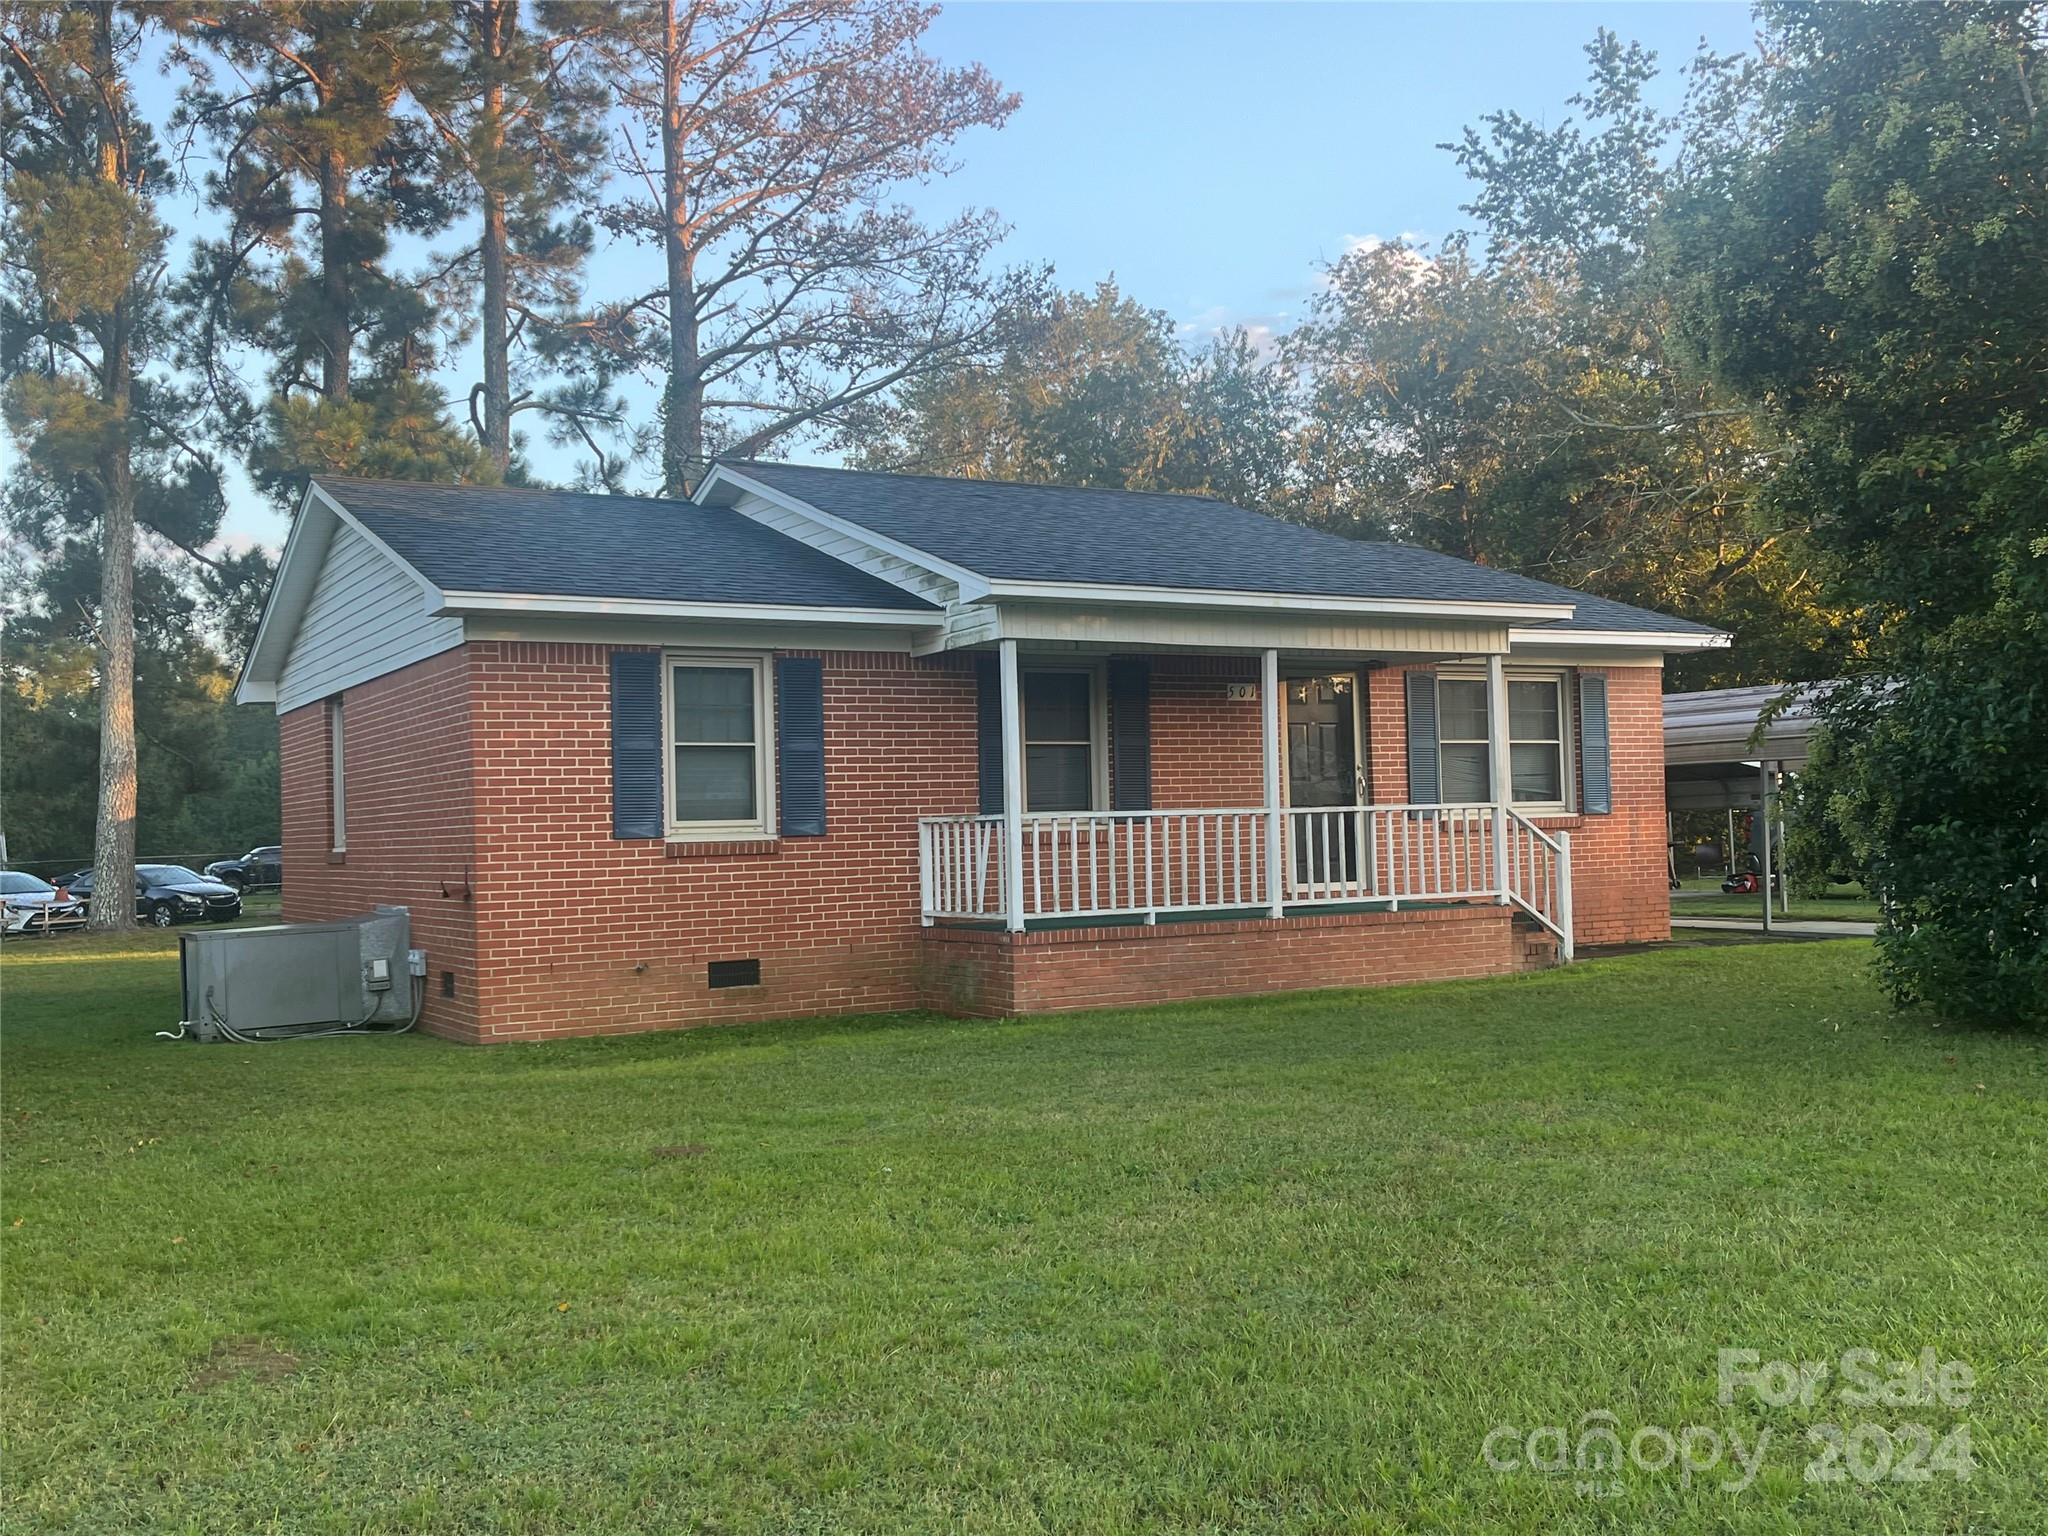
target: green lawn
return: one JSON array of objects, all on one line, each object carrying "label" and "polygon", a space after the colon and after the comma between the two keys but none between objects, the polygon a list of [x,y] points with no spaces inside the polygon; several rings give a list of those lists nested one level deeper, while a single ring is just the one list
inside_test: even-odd
[{"label": "green lawn", "polygon": [[[992,1024],[905,1016],[475,1051],[414,1036],[213,1048],[152,1040],[177,1014],[168,940],[25,945],[4,955],[4,1529],[10,1531],[556,1532],[1453,1531],[2032,1532],[2048,1526],[2048,1072],[2042,1043],[1891,1015],[1865,979],[1867,942],[1689,949],[1500,981]],[[1489,1469],[1481,1446],[1494,1426],[1577,1428],[1596,1409],[1621,1425],[1773,1435],[1754,1486],[1626,1468],[1613,1498],[1586,1497],[1571,1476]],[[1813,1407],[1716,1402],[1716,1349],[1828,1361],[1859,1347],[1965,1360],[1978,1376],[1968,1407],[1853,1409],[1825,1390]],[[1811,1425],[1971,1425],[1971,1480],[1804,1482]]]},{"label": "green lawn", "polygon": [[[1834,920],[1872,922],[1880,920],[1879,904],[1857,884],[1831,886],[1818,897],[1793,896],[1789,914],[1774,906],[1774,914],[1798,920]],[[1695,877],[1684,880],[1685,891],[1673,893],[1672,906],[1674,921],[1682,922],[1686,916],[1757,917],[1761,915],[1761,895],[1735,896],[1721,894],[1719,877]]]}]

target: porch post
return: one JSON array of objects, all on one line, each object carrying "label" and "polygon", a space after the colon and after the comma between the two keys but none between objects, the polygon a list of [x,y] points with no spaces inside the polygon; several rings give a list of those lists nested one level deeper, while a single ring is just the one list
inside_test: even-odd
[{"label": "porch post", "polygon": [[1773,931],[1771,876],[1772,872],[1772,848],[1771,817],[1773,813],[1771,790],[1771,763],[1759,761],[1760,796],[1758,809],[1754,823],[1757,830],[1761,870],[1763,932],[1768,935]]},{"label": "porch post", "polygon": [[1494,827],[1494,880],[1498,904],[1509,904],[1509,862],[1507,809],[1511,795],[1511,761],[1508,743],[1508,699],[1503,655],[1496,653],[1487,657],[1489,777]]},{"label": "porch post", "polygon": [[999,640],[999,667],[1003,765],[1003,875],[1006,928],[1016,933],[1024,929],[1022,826],[1024,792],[1021,693],[1017,642],[1013,639]]},{"label": "porch post", "polygon": [[1277,919],[1283,916],[1284,843],[1284,819],[1281,807],[1279,755],[1280,713],[1284,705],[1281,696],[1278,649],[1267,649],[1263,652],[1261,681],[1263,800],[1267,825],[1266,870],[1269,917]]}]

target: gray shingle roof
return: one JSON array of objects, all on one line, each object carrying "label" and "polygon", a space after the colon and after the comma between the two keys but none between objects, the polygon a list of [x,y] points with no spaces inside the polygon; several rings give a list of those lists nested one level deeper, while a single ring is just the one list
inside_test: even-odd
[{"label": "gray shingle roof", "polygon": [[730,468],[773,489],[990,579],[1035,580],[1393,599],[1578,604],[1568,629],[1711,633],[1711,628],[1412,546],[1354,540],[1274,519],[1210,497],[871,472],[738,460]]},{"label": "gray shingle roof", "polygon": [[435,485],[319,475],[317,484],[431,582],[447,590],[694,602],[771,603],[821,607],[936,611],[932,604],[750,520],[685,501],[505,488]]}]

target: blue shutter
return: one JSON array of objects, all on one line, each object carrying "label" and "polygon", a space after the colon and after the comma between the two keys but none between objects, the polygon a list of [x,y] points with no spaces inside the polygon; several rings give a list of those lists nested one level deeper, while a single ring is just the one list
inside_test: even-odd
[{"label": "blue shutter", "polygon": [[661,656],[654,652],[614,651],[611,656],[611,699],[613,838],[618,839],[650,839],[664,836]]},{"label": "blue shutter", "polygon": [[1415,669],[1405,672],[1406,706],[1406,742],[1409,802],[1418,805],[1440,804],[1438,709],[1435,672],[1431,669]]},{"label": "blue shutter", "polygon": [[1602,674],[1582,673],[1578,676],[1581,786],[1580,809],[1585,813],[1606,814],[1612,812],[1611,765],[1607,678]]},{"label": "blue shutter", "polygon": [[997,655],[983,653],[976,656],[977,696],[979,811],[981,815],[997,815],[1003,812],[1003,750],[1000,687]]},{"label": "blue shutter", "polygon": [[1114,658],[1109,664],[1108,677],[1111,744],[1112,809],[1119,811],[1144,811],[1152,809],[1150,734],[1150,663],[1147,657]]},{"label": "blue shutter", "polygon": [[781,836],[824,836],[826,829],[824,734],[821,661],[814,657],[780,657],[776,662],[779,774],[779,828]]}]

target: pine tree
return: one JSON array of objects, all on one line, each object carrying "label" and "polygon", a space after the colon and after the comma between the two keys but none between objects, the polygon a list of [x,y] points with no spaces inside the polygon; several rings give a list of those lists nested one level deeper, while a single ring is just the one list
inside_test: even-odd
[{"label": "pine tree", "polygon": [[[602,168],[604,94],[586,45],[600,18],[589,5],[542,3],[528,20],[518,0],[460,0],[450,7],[454,43],[435,76],[414,88],[438,136],[447,184],[476,215],[476,244],[444,264],[437,289],[451,312],[472,306],[481,349],[481,380],[469,391],[469,419],[494,474],[501,479],[513,468],[513,417],[531,409],[574,420],[579,429],[616,421],[619,409],[601,398],[616,356],[603,346],[604,331],[580,313],[583,272],[593,244],[593,227],[575,210],[595,201]],[[549,391],[535,377],[571,358],[579,378]],[[530,360],[526,376],[515,376],[515,347]]]},{"label": "pine tree", "polygon": [[6,259],[11,278],[4,317],[7,425],[24,452],[33,482],[19,490],[98,530],[96,640],[99,742],[93,862],[100,873],[89,911],[94,929],[122,929],[132,924],[137,799],[134,592],[138,454],[154,431],[137,373],[161,340],[158,297],[165,238],[152,195],[164,169],[151,133],[135,114],[127,79],[144,23],[133,10],[108,4],[13,5],[0,12],[10,89],[0,124],[7,178]]},{"label": "pine tree", "polygon": [[[187,79],[179,119],[209,137],[221,163],[204,181],[209,200],[228,220],[226,237],[201,243],[180,295],[196,317],[187,357],[204,374],[218,422],[246,454],[257,482],[282,497],[292,495],[302,469],[352,470],[437,478],[474,476],[481,459],[422,381],[434,366],[434,309],[421,283],[405,281],[389,267],[394,232],[430,235],[446,226],[455,212],[428,124],[400,106],[415,83],[436,78],[452,39],[446,8],[404,0],[281,0],[274,4],[178,9]],[[270,397],[258,408],[237,372],[245,351],[265,365]]]}]

